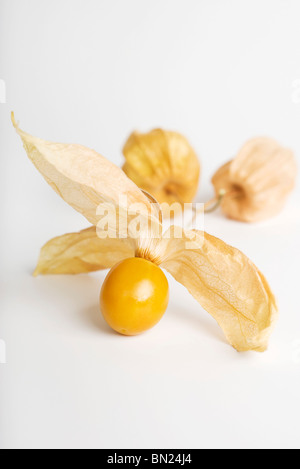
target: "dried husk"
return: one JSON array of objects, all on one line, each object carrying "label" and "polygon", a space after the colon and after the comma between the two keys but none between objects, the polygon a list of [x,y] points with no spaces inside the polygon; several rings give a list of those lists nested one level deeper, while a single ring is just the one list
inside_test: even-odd
[{"label": "dried husk", "polygon": [[[150,260],[170,272],[176,280],[183,284],[199,302],[217,321],[222,328],[229,342],[239,351],[251,350],[262,351],[266,349],[268,340],[277,315],[276,302],[267,282],[259,271],[245,255],[216,238],[202,232],[184,231],[180,228],[172,227],[163,237],[160,223],[147,199],[122,171],[92,150],[76,145],[66,145],[50,143],[33,137],[21,131],[13,120],[17,131],[21,137],[29,157],[47,181],[63,199],[95,225],[99,223],[98,203],[113,203],[123,216],[131,219],[135,216],[141,216],[152,224],[156,228],[146,235],[142,230],[138,238],[133,238],[131,231],[116,230],[116,238],[102,239],[102,231],[93,227],[78,233],[72,233],[51,240],[43,247],[35,274],[72,274],[90,272],[110,267],[121,260],[130,257],[138,256]],[[145,209],[133,210],[119,205],[119,194],[128,192],[133,203],[142,203]]]},{"label": "dried husk", "polygon": [[286,202],[287,197],[294,188],[297,171],[296,161],[292,151],[283,147],[273,139],[261,137],[252,139],[246,143],[235,158],[221,167],[211,179],[217,195],[220,191],[225,189],[226,193],[221,205],[223,212],[230,218],[247,222],[257,222],[271,217],[279,213]]},{"label": "dried husk", "polygon": [[75,233],[66,234],[58,237],[51,240],[42,248],[38,264],[34,273],[35,276],[42,275],[69,274],[71,275],[85,273],[111,268],[119,262],[125,259],[135,257],[134,243],[129,239],[114,239],[110,238],[104,239],[100,239],[97,234],[96,227],[93,226],[85,230]]},{"label": "dried husk", "polygon": [[[161,258],[160,265],[170,273],[179,282],[184,285],[206,311],[214,317],[222,329],[229,343],[238,351],[252,350],[261,352],[266,350],[269,338],[278,315],[276,301],[264,277],[252,262],[240,251],[228,245],[221,240],[203,232],[183,232],[180,239],[174,237],[172,229],[165,236],[164,247],[161,251]],[[186,248],[192,237],[194,247]]]},{"label": "dried husk", "polygon": [[[142,225],[148,227],[147,238],[150,243],[149,233],[153,231],[153,235],[158,236],[162,229],[156,212],[149,200],[129,178],[125,175],[121,169],[96,152],[81,145],[53,143],[32,136],[20,129],[12,115],[12,121],[15,128],[22,140],[26,151],[29,158],[48,183],[63,200],[84,216],[92,224],[99,227],[103,220],[103,212],[106,208],[108,212],[107,220],[109,226],[114,228],[109,234],[116,237],[128,238],[134,236],[130,230],[132,226],[131,221],[136,219],[138,213]],[[144,237],[134,239],[137,251],[141,246],[148,248]],[[116,217],[118,221],[117,227],[113,221]]]},{"label": "dried husk", "polygon": [[157,199],[159,203],[167,203],[170,205],[177,202],[181,204],[192,202],[197,192],[200,173],[200,164],[196,154],[186,138],[177,132],[165,131],[161,129],[156,129],[146,133],[133,132],[128,139],[124,146],[123,151],[126,161],[123,169],[127,176],[136,183],[138,187],[145,190],[151,194]]}]

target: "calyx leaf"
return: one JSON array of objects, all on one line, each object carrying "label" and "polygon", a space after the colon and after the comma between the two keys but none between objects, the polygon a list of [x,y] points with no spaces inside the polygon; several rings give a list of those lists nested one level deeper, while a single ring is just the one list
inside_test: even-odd
[{"label": "calyx leaf", "polygon": [[269,338],[276,320],[278,312],[275,299],[264,277],[256,267],[241,251],[228,245],[223,241],[204,232],[183,232],[180,239],[172,237],[172,227],[165,241],[165,246],[160,265],[173,275],[176,280],[184,285],[206,311],[214,317],[224,332],[230,344],[239,351],[253,350],[262,352],[266,350]]},{"label": "calyx leaf", "polygon": [[129,239],[111,239],[113,238],[100,239],[97,234],[95,227],[91,227],[78,233],[72,233],[57,237],[51,240],[42,248],[38,264],[34,273],[35,276],[40,275],[69,274],[71,275],[91,272],[111,268],[119,262],[127,258],[134,257],[135,254],[133,242]]}]

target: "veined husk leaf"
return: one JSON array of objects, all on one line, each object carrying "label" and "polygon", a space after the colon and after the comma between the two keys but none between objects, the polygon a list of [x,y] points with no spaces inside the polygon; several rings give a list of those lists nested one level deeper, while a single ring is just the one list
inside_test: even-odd
[{"label": "veined husk leaf", "polygon": [[[175,228],[171,228],[171,232],[168,232],[160,248],[161,266],[174,276],[176,280],[185,286],[207,312],[214,317],[223,330],[230,344],[239,351],[255,350],[261,352],[266,350],[269,338],[278,313],[275,299],[264,277],[252,262],[241,252],[217,238],[203,232],[182,232],[182,237],[175,239],[172,232]],[[191,237],[196,236],[193,240],[191,246]]]},{"label": "veined husk leaf", "polygon": [[281,211],[289,194],[294,189],[297,172],[297,167],[293,151],[283,147],[273,139],[262,137],[249,140],[242,148],[235,158],[221,167],[213,176],[212,182],[218,195],[221,189],[227,191],[221,206],[224,213],[230,218],[247,222],[257,222],[272,217]]},{"label": "veined husk leaf", "polygon": [[[32,136],[20,129],[12,115],[12,121],[15,128],[22,140],[26,151],[29,158],[51,187],[72,207],[86,217],[88,221],[94,225],[99,225],[103,220],[104,212],[109,213],[105,218],[109,227],[108,234],[112,236],[125,238],[129,237],[135,238],[136,248],[140,248],[139,240],[143,238],[144,247],[146,237],[150,243],[152,237],[158,237],[162,229],[155,210],[149,200],[139,189],[124,173],[121,169],[96,152],[81,145],[53,143]],[[134,222],[138,218],[142,227],[146,234],[138,233]]]},{"label": "veined husk leaf", "polygon": [[86,273],[110,268],[125,259],[130,258],[135,256],[135,250],[134,243],[129,239],[114,239],[110,238],[104,239],[99,238],[96,231],[96,227],[91,227],[77,233],[72,233],[57,237],[49,241],[41,250],[40,257],[34,275],[75,274]]}]

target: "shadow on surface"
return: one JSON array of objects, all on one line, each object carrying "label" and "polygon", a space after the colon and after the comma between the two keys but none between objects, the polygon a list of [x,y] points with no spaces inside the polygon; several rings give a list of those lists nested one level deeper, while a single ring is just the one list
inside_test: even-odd
[{"label": "shadow on surface", "polygon": [[100,308],[98,303],[89,307],[82,311],[82,317],[85,323],[89,324],[92,327],[106,334],[115,336],[119,336],[119,334],[111,329],[105,321],[101,313]]},{"label": "shadow on surface", "polygon": [[190,328],[198,330],[206,331],[214,340],[227,344],[227,342],[222,331],[215,320],[209,316],[209,314],[199,305],[198,307],[186,308],[180,305],[179,306],[171,302],[169,308],[169,314],[176,318],[176,320],[187,323]]}]

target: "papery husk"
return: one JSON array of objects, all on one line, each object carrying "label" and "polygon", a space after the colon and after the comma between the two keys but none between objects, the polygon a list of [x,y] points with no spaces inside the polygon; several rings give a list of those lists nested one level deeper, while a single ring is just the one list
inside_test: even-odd
[{"label": "papery husk", "polygon": [[165,235],[165,239],[160,247],[160,260],[159,265],[165,269],[180,283],[184,285],[206,311],[213,316],[223,330],[228,342],[239,352],[251,350],[262,352],[267,349],[269,338],[278,316],[278,312],[275,298],[265,278],[252,262],[241,252],[222,241],[204,232],[182,231],[182,237],[178,240],[178,227],[177,232],[177,238],[174,237],[174,227]]},{"label": "papery husk", "polygon": [[48,275],[67,274],[72,275],[97,271],[110,268],[125,259],[135,257],[135,250],[134,243],[129,239],[111,239],[113,238],[101,239],[98,237],[96,228],[94,226],[76,233],[72,233],[57,237],[49,241],[41,250],[39,261],[33,276],[44,275]]},{"label": "papery husk", "polygon": [[271,217],[279,213],[286,202],[287,197],[295,186],[297,167],[294,155],[292,151],[283,147],[273,139],[260,137],[252,139],[245,144],[238,154],[236,158],[222,166],[211,179],[217,195],[222,190],[227,191],[221,205],[223,212],[230,218],[247,222],[257,222]]},{"label": "papery husk", "polygon": [[133,132],[128,139],[124,146],[123,151],[126,161],[123,169],[127,176],[137,184],[140,188],[145,190],[155,197],[159,203],[166,203],[170,205],[177,202],[181,204],[192,202],[197,192],[200,173],[200,164],[196,154],[186,138],[177,132],[165,131],[161,129],[156,129],[146,133]]},{"label": "papery husk", "polygon": [[[48,183],[63,200],[84,216],[91,224],[99,226],[104,220],[104,211],[108,212],[106,219],[110,228],[109,236],[126,238],[135,236],[136,249],[138,250],[140,238],[136,236],[133,222],[139,214],[141,226],[148,228],[143,239],[143,247],[146,239],[151,243],[151,233],[157,237],[162,230],[157,213],[148,199],[139,189],[124,173],[121,169],[96,152],[81,145],[53,143],[34,137],[23,131],[18,126],[12,112],[12,121],[15,128],[22,140],[26,151],[29,158]],[[114,219],[118,220],[118,224],[114,223]]]}]

